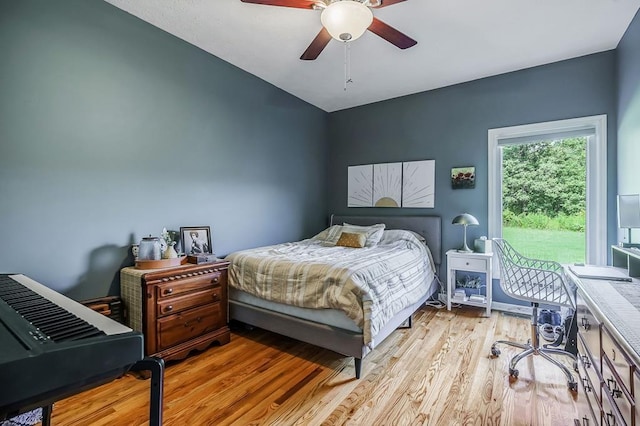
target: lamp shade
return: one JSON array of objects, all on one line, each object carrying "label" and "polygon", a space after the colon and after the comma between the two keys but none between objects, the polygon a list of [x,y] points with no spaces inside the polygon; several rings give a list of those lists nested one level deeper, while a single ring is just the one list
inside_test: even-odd
[{"label": "lamp shade", "polygon": [[343,0],[341,1],[336,1],[328,5],[323,11],[321,15],[321,20],[322,24],[334,39],[345,42],[354,40],[360,37],[367,29],[373,21],[373,14],[371,10],[361,2],[353,0]]},{"label": "lamp shade", "polygon": [[478,221],[473,215],[466,213],[457,216],[453,219],[452,224],[457,225],[463,225],[464,229],[463,236],[463,244],[460,249],[457,250],[460,252],[473,252],[468,246],[466,241],[467,239],[466,232],[467,226],[472,225],[479,225]]},{"label": "lamp shade", "polygon": [[479,225],[479,223],[477,219],[472,215],[467,213],[464,213],[457,216],[453,219],[452,224],[459,225]]}]

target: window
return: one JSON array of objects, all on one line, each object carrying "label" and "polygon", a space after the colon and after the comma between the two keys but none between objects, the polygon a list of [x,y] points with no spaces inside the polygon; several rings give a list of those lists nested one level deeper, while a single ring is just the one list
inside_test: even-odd
[{"label": "window", "polygon": [[495,129],[490,129],[488,133],[489,159],[489,237],[502,237],[503,210],[502,159],[502,147],[538,141],[578,137],[586,137],[586,172],[586,262],[592,264],[606,264],[607,255],[606,220],[606,115],[595,116]]}]

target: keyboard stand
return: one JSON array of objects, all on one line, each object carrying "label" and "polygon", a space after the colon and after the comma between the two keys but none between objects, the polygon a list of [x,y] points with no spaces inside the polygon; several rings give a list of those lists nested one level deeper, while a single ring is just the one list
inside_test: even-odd
[{"label": "keyboard stand", "polygon": [[51,426],[51,418],[53,407],[52,403],[43,407],[42,408],[42,426]]},{"label": "keyboard stand", "polygon": [[[163,391],[164,363],[163,359],[154,357],[146,357],[137,362],[131,367],[130,371],[134,372],[147,371],[151,372],[150,391],[150,399],[149,426],[162,426],[163,400]],[[42,426],[51,426],[51,416],[54,405],[50,404],[42,407]]]},{"label": "keyboard stand", "polygon": [[130,370],[135,372],[148,371],[151,373],[150,396],[149,426],[162,426],[163,401],[163,389],[164,367],[164,359],[153,357],[146,357],[133,365]]}]

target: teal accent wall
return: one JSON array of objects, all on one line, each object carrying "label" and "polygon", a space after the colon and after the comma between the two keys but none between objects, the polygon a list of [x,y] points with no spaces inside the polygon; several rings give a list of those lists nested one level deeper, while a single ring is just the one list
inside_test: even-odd
[{"label": "teal accent wall", "polygon": [[[618,120],[617,124],[618,138],[618,153],[617,157],[618,173],[618,194],[629,194],[640,193],[640,181],[637,170],[640,164],[640,11],[636,15],[619,44],[617,49],[618,59],[618,72],[617,76],[618,88]],[[632,238],[634,243],[640,242],[640,230],[633,230]]]},{"label": "teal accent wall", "polygon": [[133,263],[128,247],[148,234],[159,235],[162,228],[177,229],[181,226],[211,225],[215,252],[221,256],[238,249],[300,239],[322,230],[326,219],[326,113],[249,74],[101,0],[0,0],[0,272],[21,272],[71,297],[82,299],[119,293],[119,268]]},{"label": "teal accent wall", "polygon": [[[329,116],[329,210],[339,214],[430,214],[441,215],[443,220],[443,259],[445,250],[459,247],[462,242],[462,229],[451,224],[451,220],[460,213],[467,212],[478,218],[480,225],[468,228],[468,241],[488,233],[488,129],[602,114],[608,115],[608,218],[615,217],[616,165],[616,63],[614,50],[601,53],[504,74],[430,91],[333,113]],[[435,159],[436,170],[435,209],[347,208],[347,168],[351,165],[422,160]],[[450,176],[451,167],[476,166],[476,185],[474,189],[451,189]],[[504,297],[495,282],[494,291],[496,301],[513,302]],[[609,241],[615,242],[615,222],[609,221]],[[444,279],[446,270],[444,264],[440,272]]]}]

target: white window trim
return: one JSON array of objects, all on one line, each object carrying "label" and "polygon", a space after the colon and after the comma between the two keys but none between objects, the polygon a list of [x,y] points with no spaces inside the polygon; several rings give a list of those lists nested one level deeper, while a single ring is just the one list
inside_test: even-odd
[{"label": "white window trim", "polygon": [[489,181],[488,202],[488,230],[490,238],[499,238],[502,224],[501,184],[502,180],[501,171],[501,152],[498,148],[503,140],[519,137],[526,137],[566,131],[594,130],[595,134],[587,139],[587,164],[586,261],[590,264],[603,265],[607,264],[607,115],[598,115],[564,120],[492,129],[488,129],[488,177]]}]

